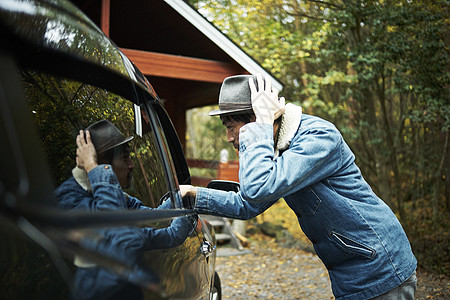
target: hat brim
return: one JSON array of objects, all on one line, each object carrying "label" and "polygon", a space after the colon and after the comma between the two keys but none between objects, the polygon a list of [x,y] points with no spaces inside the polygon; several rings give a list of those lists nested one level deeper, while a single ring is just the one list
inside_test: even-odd
[{"label": "hat brim", "polygon": [[214,110],[210,112],[209,113],[210,116],[224,115],[228,115],[239,114],[247,111],[248,112],[253,112],[253,110],[248,108],[243,108],[241,109],[221,110],[221,109]]},{"label": "hat brim", "polygon": [[126,139],[121,142],[117,144],[111,146],[102,150],[101,153],[102,153],[117,147],[129,142],[132,140],[133,140],[134,136],[129,136],[131,137],[124,138]]}]

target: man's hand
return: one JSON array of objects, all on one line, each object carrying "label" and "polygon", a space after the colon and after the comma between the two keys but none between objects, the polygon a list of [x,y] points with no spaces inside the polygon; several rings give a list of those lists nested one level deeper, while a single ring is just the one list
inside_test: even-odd
[{"label": "man's hand", "polygon": [[251,93],[252,108],[255,114],[257,123],[268,124],[273,125],[274,120],[283,114],[285,110],[285,101],[284,96],[278,100],[278,90],[272,87],[272,85],[268,77],[265,78],[265,83],[261,74],[257,74],[258,91],[252,77],[249,80],[249,85]]},{"label": "man's hand", "polygon": [[182,198],[185,198],[183,197],[187,196],[195,198],[196,197],[197,189],[197,188],[191,185],[180,185],[180,190]]},{"label": "man's hand", "polygon": [[76,162],[78,167],[85,170],[87,173],[98,165],[97,160],[97,154],[94,146],[91,140],[89,131],[86,131],[86,136],[84,136],[84,131],[80,130],[79,134],[76,139],[77,148],[76,155],[77,153]]}]

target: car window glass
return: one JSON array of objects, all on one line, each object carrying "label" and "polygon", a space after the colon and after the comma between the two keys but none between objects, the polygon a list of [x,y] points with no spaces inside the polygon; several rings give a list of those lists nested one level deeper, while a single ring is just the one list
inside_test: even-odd
[{"label": "car window glass", "polygon": [[[131,149],[130,157],[134,164],[132,184],[127,188],[123,188],[125,192],[139,199],[145,205],[153,208],[158,206],[160,201],[169,190],[168,180],[166,175],[152,125],[148,118],[143,117],[143,132],[142,137],[135,134],[135,112],[133,103],[115,94],[103,89],[77,81],[65,79],[34,71],[23,71],[21,75],[25,88],[26,97],[29,101],[34,119],[43,143],[43,150],[47,157],[56,187],[73,175],[72,171],[76,165],[76,146],[75,139],[80,130],[99,120],[106,119],[115,125],[126,137],[135,136],[129,145]],[[147,116],[143,110],[143,116]]]},{"label": "car window glass", "polygon": [[164,129],[164,134],[165,138],[164,141],[170,151],[171,156],[179,184],[191,184],[191,181],[189,171],[177,133],[175,131],[167,114],[161,106],[155,108],[159,119]]},{"label": "car window glass", "polygon": [[[50,253],[59,246],[68,260],[57,259],[68,266],[68,285],[73,287],[73,299],[99,299],[109,294],[117,299],[143,298],[143,294],[152,295],[193,292],[180,283],[180,278],[191,278],[196,277],[181,271],[190,272],[191,268],[184,265],[184,262],[198,256],[200,238],[193,232],[197,221],[191,216],[183,216],[171,220],[173,215],[178,215],[176,210],[168,211],[173,202],[169,200],[175,181],[166,144],[162,140],[162,129],[155,117],[151,106],[137,107],[130,101],[107,90],[81,82],[25,69],[21,74],[25,94],[42,143],[42,151],[46,156],[56,188],[55,194],[59,207],[69,209],[67,227],[51,225],[39,234],[33,224],[23,221],[21,229],[37,243]],[[124,147],[113,147],[112,169],[117,176],[112,176],[108,164],[96,169],[92,176],[85,175],[85,182],[77,174],[80,170],[73,171],[76,164],[76,137],[80,130],[100,120],[107,119],[126,137],[134,136]],[[117,157],[129,166],[133,165],[133,180],[122,183],[114,161]],[[147,216],[137,224],[121,223],[121,216]],[[113,215],[118,221],[94,224],[89,222]],[[45,278],[35,278],[36,284],[47,287],[51,285]],[[45,260],[37,262],[34,270],[39,271],[46,267]],[[28,252],[20,259],[27,262],[36,253]],[[160,279],[161,272],[171,273],[170,279]],[[22,285],[23,280],[17,280],[12,289]],[[141,129],[135,134],[138,122]],[[57,209],[49,213],[61,212]],[[131,210],[141,210],[139,214]],[[157,218],[159,211],[163,217]],[[58,294],[57,298],[66,298]],[[194,298],[190,295],[183,298]],[[54,257],[59,258],[59,252]],[[61,293],[67,292],[61,288]]]}]

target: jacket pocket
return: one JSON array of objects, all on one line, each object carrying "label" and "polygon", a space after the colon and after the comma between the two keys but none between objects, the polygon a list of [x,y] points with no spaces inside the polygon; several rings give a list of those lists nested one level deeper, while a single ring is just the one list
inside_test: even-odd
[{"label": "jacket pocket", "polygon": [[320,205],[322,201],[314,190],[309,186],[295,193],[284,198],[290,207],[296,214],[300,219],[303,215],[314,216],[319,209]]},{"label": "jacket pocket", "polygon": [[307,189],[308,197],[302,199],[302,202],[301,213],[307,215],[315,215],[322,201],[316,193],[311,187],[307,187]]},{"label": "jacket pocket", "polygon": [[372,258],[376,255],[376,251],[364,245],[342,235],[334,231],[331,231],[329,235],[331,240],[340,248],[346,252],[363,256],[368,258]]}]

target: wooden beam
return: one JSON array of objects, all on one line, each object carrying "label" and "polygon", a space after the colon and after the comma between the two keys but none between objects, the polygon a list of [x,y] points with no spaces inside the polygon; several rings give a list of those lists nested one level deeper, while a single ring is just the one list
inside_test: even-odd
[{"label": "wooden beam", "polygon": [[247,71],[238,65],[218,61],[194,58],[159,53],[137,50],[120,48],[123,52],[145,75],[165,77],[190,80],[202,81],[209,82],[222,83],[224,79],[229,76],[246,73]]},{"label": "wooden beam", "polygon": [[186,160],[189,167],[194,168],[212,169],[216,169],[219,167],[219,163],[221,163],[217,160],[211,160],[193,159],[188,159]]},{"label": "wooden beam", "polygon": [[101,29],[105,35],[109,37],[110,33],[110,0],[102,0],[101,9],[101,21],[100,19],[101,25]]}]

